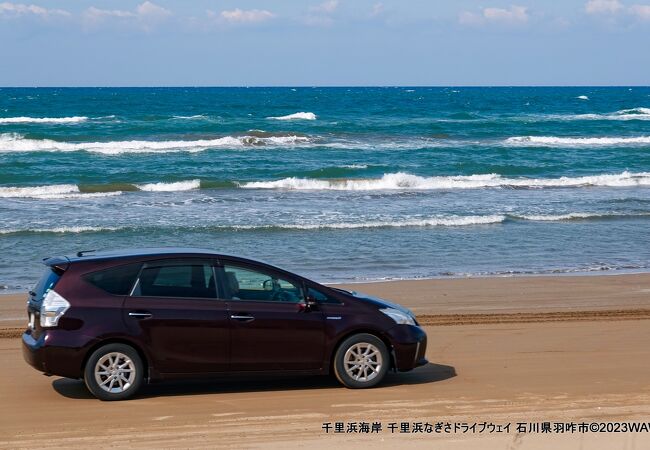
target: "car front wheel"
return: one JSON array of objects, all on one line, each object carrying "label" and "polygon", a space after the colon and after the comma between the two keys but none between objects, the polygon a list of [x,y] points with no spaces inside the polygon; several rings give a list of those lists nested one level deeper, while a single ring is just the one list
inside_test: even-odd
[{"label": "car front wheel", "polygon": [[337,378],[343,385],[349,388],[367,388],[375,386],[382,381],[388,370],[390,362],[389,352],[383,341],[374,335],[364,333],[351,336],[342,342],[335,355],[334,364],[334,371]]},{"label": "car front wheel", "polygon": [[136,350],[125,344],[108,344],[94,351],[87,362],[84,371],[84,380],[87,387],[93,395],[101,400],[109,401],[114,400],[122,400],[130,397],[138,391],[143,381],[143,363]]}]

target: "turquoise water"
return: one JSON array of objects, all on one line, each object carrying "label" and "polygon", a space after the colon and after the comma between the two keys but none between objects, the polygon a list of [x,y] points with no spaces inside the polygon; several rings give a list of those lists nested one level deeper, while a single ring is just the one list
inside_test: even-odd
[{"label": "turquoise water", "polygon": [[282,88],[0,89],[0,250],[0,284],[6,290],[25,289],[36,280],[42,257],[79,250],[139,246],[192,245],[261,258],[322,281],[346,281],[471,275],[648,271],[650,259],[650,88]]}]

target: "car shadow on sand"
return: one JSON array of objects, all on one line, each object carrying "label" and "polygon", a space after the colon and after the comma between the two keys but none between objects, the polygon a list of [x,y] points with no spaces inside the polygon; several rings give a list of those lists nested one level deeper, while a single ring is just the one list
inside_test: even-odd
[{"label": "car shadow on sand", "polygon": [[[172,380],[143,386],[134,399],[143,398],[246,392],[255,392],[310,389],[339,389],[343,388],[333,376],[308,376],[274,375],[259,375],[257,376],[224,376],[196,379]],[[430,363],[409,372],[397,373],[389,372],[384,380],[376,389],[405,385],[412,385],[439,382],[456,376],[455,368],[447,365]],[[51,383],[56,392],[65,397],[75,399],[89,399],[94,398],[86,388],[83,381],[64,378],[58,378]]]}]

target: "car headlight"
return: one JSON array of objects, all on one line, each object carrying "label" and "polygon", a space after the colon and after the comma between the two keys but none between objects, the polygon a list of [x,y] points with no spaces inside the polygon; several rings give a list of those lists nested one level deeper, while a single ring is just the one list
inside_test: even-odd
[{"label": "car headlight", "polygon": [[398,324],[416,325],[415,323],[415,319],[409,314],[396,309],[390,308],[380,309],[380,311],[392,319]]}]

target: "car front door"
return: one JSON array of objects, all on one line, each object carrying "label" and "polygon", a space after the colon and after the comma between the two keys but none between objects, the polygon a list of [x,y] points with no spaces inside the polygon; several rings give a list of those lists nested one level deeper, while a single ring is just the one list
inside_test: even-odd
[{"label": "car front door", "polygon": [[231,371],[296,370],[317,370],[322,368],[324,353],[324,325],[323,314],[316,308],[306,308],[302,283],[261,266],[236,262],[221,261],[222,265],[217,270],[222,288],[221,295],[228,303],[231,328]]},{"label": "car front door", "polygon": [[154,361],[154,368],[163,373],[201,373],[226,371],[228,367],[230,335],[230,324],[226,301],[218,299],[215,271],[211,260],[187,258],[151,261],[143,265],[131,295],[126,298],[124,305],[124,319],[130,331],[147,346]]}]

